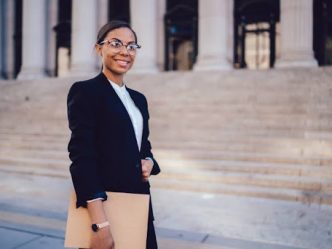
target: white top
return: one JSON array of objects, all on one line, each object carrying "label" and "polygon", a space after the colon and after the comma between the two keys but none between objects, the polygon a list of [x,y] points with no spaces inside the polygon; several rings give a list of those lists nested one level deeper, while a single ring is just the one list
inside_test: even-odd
[{"label": "white top", "polygon": [[143,119],[142,115],[140,111],[135,104],[125,86],[125,85],[121,86],[121,87],[117,84],[109,80],[113,88],[121,100],[127,111],[130,117],[135,133],[136,139],[138,145],[139,151],[141,147],[142,136],[143,130]]}]

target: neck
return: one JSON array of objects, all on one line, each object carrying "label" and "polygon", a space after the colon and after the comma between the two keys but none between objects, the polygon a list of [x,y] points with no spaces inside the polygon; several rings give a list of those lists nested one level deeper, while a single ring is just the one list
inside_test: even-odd
[{"label": "neck", "polygon": [[111,72],[104,69],[103,72],[103,74],[108,78],[106,79],[110,80],[120,86],[120,87],[123,86],[123,74],[117,74],[111,73]]}]

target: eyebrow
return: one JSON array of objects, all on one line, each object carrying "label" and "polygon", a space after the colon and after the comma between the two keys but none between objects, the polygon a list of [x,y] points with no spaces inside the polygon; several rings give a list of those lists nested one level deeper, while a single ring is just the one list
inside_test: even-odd
[{"label": "eyebrow", "polygon": [[[110,40],[115,40],[121,42],[123,44],[125,43],[121,40],[117,38],[110,38]],[[128,41],[130,42],[126,43],[127,44],[137,43],[134,41]]]}]

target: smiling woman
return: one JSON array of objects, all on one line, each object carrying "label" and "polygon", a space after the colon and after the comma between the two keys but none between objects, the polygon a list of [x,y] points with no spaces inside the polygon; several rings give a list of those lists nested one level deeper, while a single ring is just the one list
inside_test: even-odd
[{"label": "smiling woman", "polygon": [[102,60],[103,68],[103,72],[107,78],[111,80],[117,84],[122,84],[123,76],[132,66],[134,62],[136,56],[136,52],[140,47],[137,43],[137,38],[136,33],[132,30],[128,24],[118,21],[120,22],[112,22],[105,25],[101,29],[98,35],[97,40],[96,49],[97,53],[101,56]]},{"label": "smiling woman", "polygon": [[[149,128],[148,121],[149,117],[147,101],[144,95],[125,86],[123,79],[126,72],[132,67],[140,47],[137,43],[137,36],[128,23],[120,21],[113,21],[103,26],[99,31],[95,48],[102,61],[102,72],[93,79],[74,83],[69,92],[67,102],[69,126],[71,132],[71,138],[68,146],[69,156],[72,162],[70,170],[77,197],[77,207],[87,207],[92,223],[93,236],[91,248],[96,249],[114,248],[114,243],[112,235],[109,229],[104,229],[109,226],[105,213],[102,202],[107,199],[106,191],[150,194],[149,176],[158,174],[160,170],[157,162],[153,157],[149,140]],[[147,249],[158,249],[153,222],[154,221],[151,202],[150,204],[148,223]]]}]

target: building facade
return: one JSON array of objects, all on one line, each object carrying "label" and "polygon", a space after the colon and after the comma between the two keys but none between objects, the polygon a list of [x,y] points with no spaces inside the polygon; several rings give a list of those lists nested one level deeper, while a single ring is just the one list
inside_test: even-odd
[{"label": "building facade", "polygon": [[33,79],[47,77],[71,75],[84,75],[96,73],[101,66],[94,52],[95,38],[99,28],[109,20],[118,19],[130,22],[137,34],[141,47],[133,72],[151,73],[167,70],[229,70],[238,68],[257,69],[291,67],[313,67],[332,64],[332,2],[327,0],[180,0],[8,0],[1,0],[0,5],[0,77],[4,79]]}]

